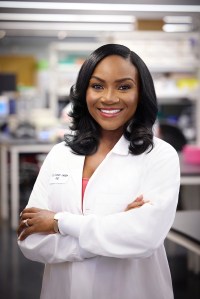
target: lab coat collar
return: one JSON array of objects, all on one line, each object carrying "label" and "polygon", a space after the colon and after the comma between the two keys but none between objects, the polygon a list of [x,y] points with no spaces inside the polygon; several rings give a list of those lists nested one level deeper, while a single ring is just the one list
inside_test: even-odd
[{"label": "lab coat collar", "polygon": [[117,143],[116,143],[111,152],[121,155],[128,155],[129,153],[129,141],[125,139],[125,138],[122,134],[122,136]]}]

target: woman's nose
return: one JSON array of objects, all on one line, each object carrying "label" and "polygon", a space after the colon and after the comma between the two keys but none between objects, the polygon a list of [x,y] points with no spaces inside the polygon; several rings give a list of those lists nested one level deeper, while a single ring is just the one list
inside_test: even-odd
[{"label": "woman's nose", "polygon": [[119,98],[116,93],[115,91],[111,90],[105,90],[101,98],[101,101],[106,104],[112,104],[117,103],[119,102]]}]

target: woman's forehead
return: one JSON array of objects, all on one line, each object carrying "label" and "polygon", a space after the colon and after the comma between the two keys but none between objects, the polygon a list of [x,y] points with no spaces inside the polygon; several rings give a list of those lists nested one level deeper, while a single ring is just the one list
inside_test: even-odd
[{"label": "woman's forehead", "polygon": [[116,80],[123,78],[129,78],[135,79],[138,77],[138,73],[137,69],[128,58],[124,58],[118,55],[110,55],[101,60],[94,70],[94,71],[91,77],[95,76],[104,79],[108,78],[111,76],[116,78]]}]

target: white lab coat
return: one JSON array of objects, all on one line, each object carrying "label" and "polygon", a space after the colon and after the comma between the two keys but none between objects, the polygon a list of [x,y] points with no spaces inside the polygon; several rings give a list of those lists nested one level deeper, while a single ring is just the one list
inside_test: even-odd
[{"label": "white lab coat", "polygon": [[[81,208],[82,176],[84,161],[84,156],[72,154],[70,149],[63,142],[54,146],[44,162],[33,189],[28,205],[60,212],[58,223],[61,234],[34,234],[18,243],[24,255],[31,260],[46,263],[41,294],[41,299],[173,299],[171,278],[163,242],[174,220],[178,197],[180,179],[179,160],[176,151],[167,143],[155,137],[154,139],[155,147],[149,154],[145,153],[138,156],[131,155],[128,151],[128,142],[122,137],[102,162],[90,179],[85,191],[83,212]],[[142,193],[145,200],[151,201],[139,208],[124,212],[125,207]]]}]

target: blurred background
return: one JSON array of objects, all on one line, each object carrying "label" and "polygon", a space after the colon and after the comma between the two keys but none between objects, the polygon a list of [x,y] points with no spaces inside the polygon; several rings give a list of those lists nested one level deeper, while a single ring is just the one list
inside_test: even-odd
[{"label": "blurred background", "polygon": [[63,135],[67,132],[70,119],[67,114],[70,109],[69,89],[75,81],[81,65],[89,54],[98,47],[107,43],[118,43],[126,45],[143,59],[149,68],[154,80],[159,106],[158,120],[155,126],[155,134],[172,144],[179,153],[181,165],[181,186],[176,218],[165,244],[172,274],[175,295],[175,299],[200,298],[200,156],[200,0],[145,0],[141,1],[127,0],[122,1],[116,0],[96,0],[62,1],[57,2],[51,1],[0,1],[0,176],[0,297],[12,299],[39,298],[42,277],[43,265],[25,260],[16,245],[16,230],[19,212],[25,207],[42,162],[53,145],[63,139]]}]

